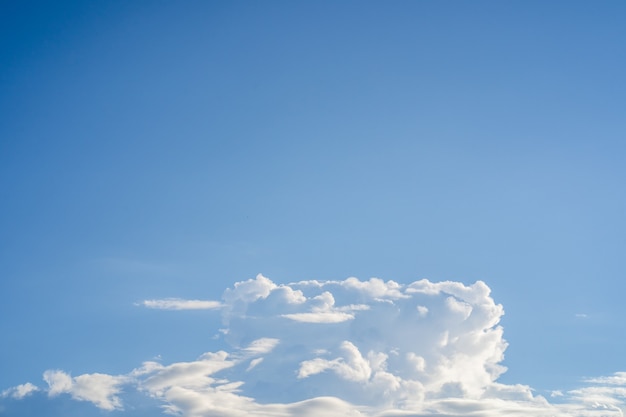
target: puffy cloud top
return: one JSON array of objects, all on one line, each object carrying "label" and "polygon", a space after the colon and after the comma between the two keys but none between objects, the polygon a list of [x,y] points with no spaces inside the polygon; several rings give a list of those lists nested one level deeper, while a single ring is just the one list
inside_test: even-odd
[{"label": "puffy cloud top", "polygon": [[[496,380],[506,369],[501,365],[507,345],[499,322],[505,310],[492,299],[489,287],[481,281],[468,285],[458,282],[433,282],[422,280],[406,285],[374,278],[366,281],[351,278],[341,281],[303,281],[278,285],[260,274],[254,279],[240,282],[225,291],[221,301],[176,300],[144,301],[143,306],[170,309],[201,305],[221,310],[223,325],[221,335],[231,346],[230,351],[207,352],[194,360],[166,365],[150,361],[124,375],[88,374],[73,377],[62,371],[47,371],[44,375],[49,396],[65,394],[107,410],[122,408],[124,386],[131,386],[162,402],[164,411],[184,416],[366,416],[454,416],[469,415],[487,417],[504,415],[606,417],[622,416],[626,391],[626,374],[618,373],[609,377],[590,379],[585,387],[560,394],[558,404],[551,404],[527,386],[501,384]],[[4,392],[27,393],[38,388],[24,385]]]}]

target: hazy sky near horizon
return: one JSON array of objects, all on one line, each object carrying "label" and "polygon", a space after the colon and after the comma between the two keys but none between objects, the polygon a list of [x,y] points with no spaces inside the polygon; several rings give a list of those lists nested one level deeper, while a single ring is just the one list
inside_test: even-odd
[{"label": "hazy sky near horizon", "polygon": [[[342,416],[350,410],[365,415],[451,415],[501,404],[499,411],[595,417],[584,398],[600,399],[610,417],[624,408],[626,359],[625,251],[626,247],[626,81],[626,6],[622,1],[330,2],[136,2],[14,2],[0,7],[0,415],[63,414],[100,415],[100,409],[112,409],[112,415],[148,415],[169,410],[186,416],[207,415],[206,401],[231,403],[232,415],[299,415],[333,409]],[[452,369],[477,369],[458,376]],[[411,363],[416,374],[403,374]]]}]

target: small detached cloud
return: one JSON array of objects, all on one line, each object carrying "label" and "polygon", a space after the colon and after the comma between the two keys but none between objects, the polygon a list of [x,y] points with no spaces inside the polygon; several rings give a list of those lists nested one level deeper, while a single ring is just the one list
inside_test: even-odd
[{"label": "small detached cloud", "polygon": [[[450,416],[498,417],[505,415],[536,417],[623,417],[626,401],[626,373],[587,379],[579,389],[551,392],[552,403],[523,384],[501,384],[498,379],[506,370],[502,363],[507,345],[499,322],[505,310],[491,298],[489,287],[481,280],[469,286],[459,282],[433,282],[422,280],[406,285],[374,278],[366,281],[350,278],[343,281],[303,281],[279,285],[260,274],[255,279],[239,282],[224,292],[222,302],[178,299],[146,300],[140,304],[146,307],[173,310],[205,308],[219,310],[222,317],[220,336],[230,349],[207,352],[190,361],[165,364],[149,360],[124,375],[86,374],[73,377],[64,371],[54,370],[44,372],[48,396],[69,395],[78,401],[88,401],[103,410],[122,410],[125,402],[135,397],[125,395],[126,390],[143,393],[160,403],[165,413],[186,417],[214,416],[227,417],[280,417],[311,416],[411,417]],[[19,395],[37,387],[25,385],[4,391],[3,397]]]},{"label": "small detached cloud", "polygon": [[81,401],[87,401],[91,402],[99,408],[106,410],[122,409],[121,401],[118,395],[122,391],[121,386],[129,381],[128,377],[124,376],[114,376],[100,373],[88,374],[84,374],[76,377],[72,377],[68,374],[59,370],[49,370],[44,373],[43,378],[48,385],[48,396],[53,397],[62,394],[70,394],[72,398]]},{"label": "small detached cloud", "polygon": [[216,301],[202,300],[188,300],[176,298],[169,298],[167,299],[158,299],[144,300],[137,304],[151,309],[172,310],[213,310],[221,308],[222,304]]},{"label": "small detached cloud", "polygon": [[28,396],[33,394],[35,392],[39,391],[39,388],[33,384],[29,382],[5,390],[0,394],[0,398],[5,398],[22,399]]}]

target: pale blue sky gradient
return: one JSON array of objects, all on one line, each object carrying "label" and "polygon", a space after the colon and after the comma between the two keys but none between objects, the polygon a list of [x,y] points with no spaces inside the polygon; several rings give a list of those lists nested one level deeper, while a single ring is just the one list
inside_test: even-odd
[{"label": "pale blue sky gradient", "polygon": [[503,382],[529,384],[538,390],[565,389],[586,376],[606,375],[626,368],[625,252],[626,248],[626,102],[626,5],[621,1],[413,2],[157,2],[30,2],[0,6],[0,349],[0,389],[40,379],[45,368],[70,369],[74,372],[124,372],[157,354],[171,362],[195,356],[220,344],[211,339],[220,317],[206,312],[184,312],[189,328],[207,327],[206,334],[184,331],[175,313],[138,309],[138,300],[169,297],[218,299],[226,287],[261,273],[278,282],[312,279],[379,278],[406,283],[419,279],[486,282],[507,312],[502,322],[509,345]]}]

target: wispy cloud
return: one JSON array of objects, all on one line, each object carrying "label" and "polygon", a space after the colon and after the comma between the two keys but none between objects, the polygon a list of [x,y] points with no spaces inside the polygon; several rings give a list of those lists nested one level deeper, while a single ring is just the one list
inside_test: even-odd
[{"label": "wispy cloud", "polygon": [[158,299],[144,300],[136,304],[138,305],[153,309],[172,310],[214,310],[222,307],[222,303],[217,301],[203,300],[193,300],[174,298],[169,298],[165,299]]},{"label": "wispy cloud", "polygon": [[4,390],[0,395],[0,397],[6,398],[8,397],[16,399],[22,399],[34,393],[35,392],[39,391],[39,388],[33,384],[28,382],[28,383],[23,384]]}]

